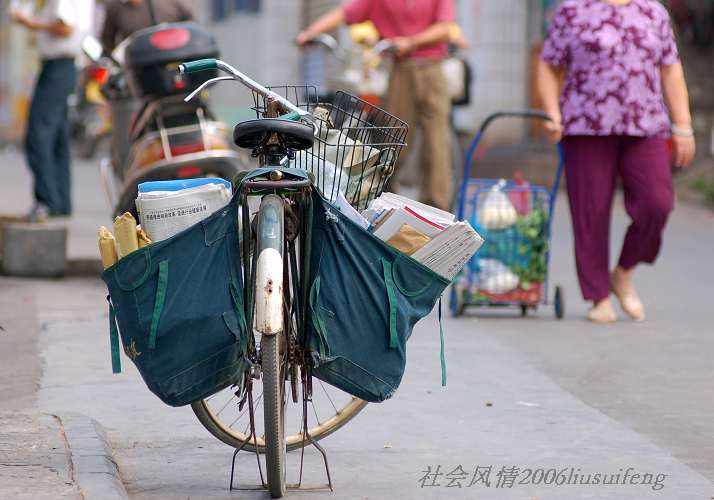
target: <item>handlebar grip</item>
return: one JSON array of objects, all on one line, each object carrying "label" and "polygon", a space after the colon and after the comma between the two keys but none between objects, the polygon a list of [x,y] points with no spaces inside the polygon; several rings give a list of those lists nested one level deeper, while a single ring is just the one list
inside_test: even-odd
[{"label": "handlebar grip", "polygon": [[180,73],[190,73],[208,70],[213,69],[217,69],[217,60],[214,58],[207,59],[202,59],[183,63],[179,65],[179,69]]}]

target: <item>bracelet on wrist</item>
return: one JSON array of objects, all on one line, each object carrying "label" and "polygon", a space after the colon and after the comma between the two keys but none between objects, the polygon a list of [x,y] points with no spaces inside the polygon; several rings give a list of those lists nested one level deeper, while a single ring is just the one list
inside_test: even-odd
[{"label": "bracelet on wrist", "polygon": [[676,125],[672,125],[671,130],[672,134],[679,137],[694,137],[694,131],[691,126],[687,127],[681,127]]}]

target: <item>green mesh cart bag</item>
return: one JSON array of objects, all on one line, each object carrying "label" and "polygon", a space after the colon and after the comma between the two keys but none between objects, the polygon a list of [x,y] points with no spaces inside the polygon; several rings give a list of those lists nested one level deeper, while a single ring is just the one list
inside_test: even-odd
[{"label": "green mesh cart bag", "polygon": [[[430,313],[436,302],[450,282],[408,256],[394,249],[344,216],[327,201],[315,194],[313,198],[312,237],[306,329],[307,344],[312,356],[314,376],[355,396],[370,402],[381,402],[392,396],[400,384],[406,366],[406,343],[416,322]],[[442,376],[443,380],[443,338],[442,334]]]},{"label": "green mesh cart bag", "polygon": [[230,203],[204,220],[169,238],[130,253],[101,274],[109,289],[112,366],[115,373],[120,371],[119,345],[137,367],[148,388],[169,406],[181,406],[206,397],[240,380],[249,362],[244,358],[249,332],[245,320],[240,260],[237,196]]}]

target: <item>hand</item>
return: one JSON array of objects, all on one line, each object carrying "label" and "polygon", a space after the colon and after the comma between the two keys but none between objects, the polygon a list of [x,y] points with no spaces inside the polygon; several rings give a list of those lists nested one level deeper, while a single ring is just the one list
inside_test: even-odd
[{"label": "hand", "polygon": [[16,22],[23,25],[27,26],[29,24],[30,18],[25,13],[18,9],[12,11],[11,14],[12,19]]},{"label": "hand", "polygon": [[414,43],[411,38],[407,37],[397,37],[390,40],[393,42],[395,48],[395,52],[398,57],[404,57],[410,54],[416,48]]},{"label": "hand", "polygon": [[460,35],[452,42],[454,46],[458,48],[463,50],[467,49],[471,46],[470,45],[467,39],[464,37]]},{"label": "hand", "polygon": [[696,148],[695,140],[693,136],[686,136],[676,135],[672,134],[673,156],[674,166],[677,168],[685,168],[691,163],[695,156]]},{"label": "hand", "polygon": [[551,115],[551,120],[545,121],[543,125],[546,135],[550,143],[556,144],[560,142],[562,138],[563,132],[563,128],[560,116],[555,116]]},{"label": "hand", "polygon": [[295,37],[295,42],[298,46],[303,47],[314,39],[316,35],[309,31],[305,30],[298,34],[296,38]]},{"label": "hand", "polygon": [[41,22],[26,14],[21,11],[17,10],[12,13],[12,17],[15,22],[22,25],[31,30],[41,30],[46,29],[46,24]]}]

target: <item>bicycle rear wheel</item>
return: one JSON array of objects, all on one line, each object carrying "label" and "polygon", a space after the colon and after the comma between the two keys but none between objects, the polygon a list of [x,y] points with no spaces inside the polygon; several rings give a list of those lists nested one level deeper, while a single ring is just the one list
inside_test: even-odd
[{"label": "bicycle rear wheel", "polygon": [[284,250],[284,200],[276,195],[267,195],[263,197],[258,215],[255,278],[255,328],[261,334],[260,353],[263,387],[264,409],[265,450],[268,487],[272,498],[281,498],[286,492],[286,473],[285,458],[286,452],[284,423],[285,403],[286,344],[283,340],[286,334],[283,293],[290,293],[283,290]]},{"label": "bicycle rear wheel", "polygon": [[263,335],[261,342],[261,364],[264,383],[264,415],[267,480],[270,493],[273,498],[280,498],[285,494],[286,484],[286,469],[285,420],[285,386],[284,357],[281,353],[279,335]]}]

